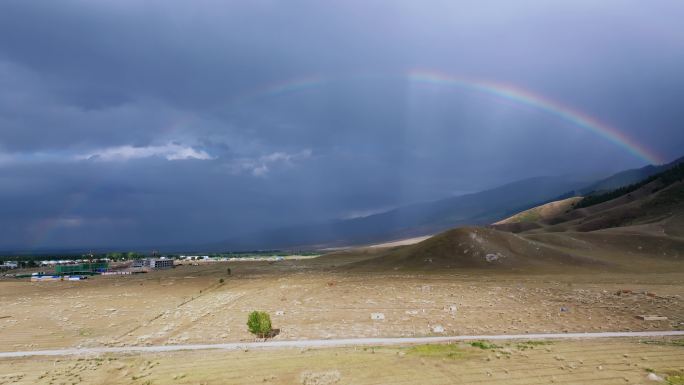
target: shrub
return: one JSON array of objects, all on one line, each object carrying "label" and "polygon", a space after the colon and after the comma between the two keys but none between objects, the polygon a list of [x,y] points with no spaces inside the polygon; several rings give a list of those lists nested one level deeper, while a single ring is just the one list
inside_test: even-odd
[{"label": "shrub", "polygon": [[461,350],[459,346],[455,344],[428,344],[424,345],[420,345],[414,346],[408,349],[408,354],[414,354],[425,357],[445,358],[456,359],[464,357],[465,353]]},{"label": "shrub", "polygon": [[502,347],[495,344],[484,341],[474,341],[476,342],[472,342],[469,344],[473,347],[477,347],[484,350],[497,349]]},{"label": "shrub", "polygon": [[247,324],[249,331],[259,337],[264,338],[268,336],[272,332],[272,328],[270,316],[268,313],[259,311],[254,311],[249,314]]}]

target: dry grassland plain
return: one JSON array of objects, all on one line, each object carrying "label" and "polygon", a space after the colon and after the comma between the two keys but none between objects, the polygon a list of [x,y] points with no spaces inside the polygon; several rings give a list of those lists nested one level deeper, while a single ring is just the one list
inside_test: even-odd
[{"label": "dry grassland plain", "polygon": [[[676,330],[684,328],[684,271],[658,271],[647,274],[594,272],[586,270],[529,274],[455,269],[443,272],[368,272],[340,269],[340,265],[367,257],[352,255],[335,260],[336,268],[326,258],[296,261],[210,263],[133,276],[100,276],[80,282],[32,282],[10,279],[0,280],[0,351],[17,351],[80,347],[161,345],[255,341],[246,328],[247,314],[253,310],[267,310],[280,333],[275,340],[482,334],[509,334],[617,331]],[[586,341],[557,341],[550,345],[521,347],[512,342],[492,350],[463,345],[452,351],[404,347],[367,349],[262,350],[245,352],[205,351],[87,357],[0,359],[0,383],[76,384],[81,383],[123,384],[200,383],[286,383],[309,384],[452,383],[449,378],[469,383],[568,383],[640,383],[647,367],[665,373],[684,369],[684,346],[644,344],[630,339]],[[643,321],[636,318],[640,313],[667,316],[667,321]],[[384,313],[384,320],[371,320],[371,313]],[[434,331],[437,325],[444,329],[443,335]]]},{"label": "dry grassland plain", "polygon": [[[507,334],[608,331],[673,330],[681,328],[684,321],[684,273],[616,274],[586,272],[548,275],[506,274],[493,272],[409,273],[349,272],[323,268],[312,261],[215,263],[196,266],[184,266],[137,276],[102,276],[79,282],[54,282],[34,283],[16,280],[0,280],[0,345],[3,351],[79,347],[236,342],[253,340],[245,325],[248,313],[254,310],[271,312],[274,327],[282,330],[277,340],[363,337],[430,336],[439,324],[448,335],[479,334]],[[636,318],[640,313],[667,316],[667,321],[643,321]],[[371,320],[370,313],[384,313],[385,320]],[[233,275],[225,273],[229,266]]]},{"label": "dry grassland plain", "polygon": [[646,379],[651,371],[677,385],[684,368],[684,340],[659,339],[654,341],[644,341],[633,339],[610,339],[597,341],[558,341],[536,342],[522,341],[493,344],[483,343],[478,346],[466,344],[297,350],[203,351],[164,353],[140,355],[107,355],[86,357],[13,359],[0,361],[0,384],[246,384],[294,384],[313,385],[356,384],[360,385],[381,384],[631,384],[654,383]]}]

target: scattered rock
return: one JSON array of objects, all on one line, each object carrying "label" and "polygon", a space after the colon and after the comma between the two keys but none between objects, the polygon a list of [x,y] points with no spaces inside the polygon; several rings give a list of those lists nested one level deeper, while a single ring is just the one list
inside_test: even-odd
[{"label": "scattered rock", "polygon": [[665,380],[661,377],[654,373],[649,373],[646,377],[647,380],[657,382],[664,382]]},{"label": "scattered rock", "polygon": [[499,253],[495,253],[497,254],[486,254],[485,258],[486,262],[490,263],[493,262],[497,261],[497,260],[505,258],[505,256]]},{"label": "scattered rock", "polygon": [[371,313],[370,319],[371,318],[373,320],[383,320],[385,319],[385,315],[382,313]]},{"label": "scattered rock", "polygon": [[306,371],[301,373],[300,377],[302,385],[330,385],[335,384],[339,382],[341,378],[340,372],[336,370],[321,372],[314,372]]}]

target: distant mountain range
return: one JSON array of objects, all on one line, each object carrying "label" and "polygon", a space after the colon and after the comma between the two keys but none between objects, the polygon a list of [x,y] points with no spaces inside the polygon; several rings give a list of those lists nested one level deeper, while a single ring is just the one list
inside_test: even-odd
[{"label": "distant mountain range", "polygon": [[406,246],[362,249],[330,254],[321,258],[330,261],[349,259],[345,254],[356,254],[356,260],[340,266],[344,270],[418,271],[423,270],[468,269],[510,271],[566,272],[571,269],[581,269],[588,272],[605,271],[639,272],[648,271],[670,272],[681,270],[684,254],[684,162],[664,171],[608,193],[594,195],[589,206],[580,207],[577,202],[587,198],[571,198],[527,210],[488,227],[464,226],[453,228],[415,244]]},{"label": "distant mountain range", "polygon": [[[540,220],[547,215],[543,210],[554,212],[552,205],[538,207],[549,203],[567,199],[575,203],[571,198],[579,196],[597,195],[639,182],[684,162],[683,157],[664,165],[645,167],[623,171],[598,181],[590,182],[564,177],[535,177],[511,183],[485,191],[428,202],[409,205],[369,216],[342,220],[337,220],[278,228],[253,233],[210,244],[198,245],[169,245],[161,248],[167,252],[193,251],[198,252],[291,249],[317,249],[365,245],[435,234],[459,226],[470,226],[489,225],[515,215],[528,217],[538,215]],[[509,231],[524,231],[535,227],[532,222],[524,221],[501,227]],[[31,253],[79,254],[88,250],[32,250]],[[102,252],[116,250],[108,248],[92,250]],[[147,250],[151,247],[137,247],[132,250]],[[6,252],[6,254],[22,254],[22,252]]]},{"label": "distant mountain range", "polygon": [[213,250],[237,250],[307,248],[324,248],[367,244],[437,233],[453,227],[465,225],[488,225],[519,212],[562,198],[611,190],[638,182],[684,161],[683,157],[673,162],[659,166],[650,166],[621,172],[604,179],[590,183],[565,177],[538,177],[523,180],[480,192],[429,202],[409,205],[378,214],[358,218],[286,227],[258,232],[247,236],[231,239],[209,246]]},{"label": "distant mountain range", "polygon": [[365,217],[283,228],[256,233],[250,236],[231,240],[211,247],[225,249],[285,248],[315,248],[365,244],[375,242],[436,233],[455,226],[467,224],[488,224],[522,210],[535,206],[541,202],[552,200],[562,194],[585,186],[586,182],[576,181],[561,177],[537,177],[516,182],[481,192],[424,203],[409,205],[385,212]]},{"label": "distant mountain range", "polygon": [[612,190],[638,182],[672,167],[676,165],[684,162],[684,156],[669,163],[657,166],[650,165],[642,168],[623,171],[615,174],[607,178],[598,181],[584,187],[577,191],[578,195],[585,195],[596,192],[603,192]]}]

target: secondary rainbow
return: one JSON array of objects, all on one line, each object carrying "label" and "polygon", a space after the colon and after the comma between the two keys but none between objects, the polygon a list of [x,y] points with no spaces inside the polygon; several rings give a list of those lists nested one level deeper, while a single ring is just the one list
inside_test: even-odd
[{"label": "secondary rainbow", "polygon": [[319,88],[325,85],[329,80],[318,75],[309,75],[311,76],[300,77],[286,80],[265,85],[238,95],[232,98],[230,102],[232,104],[238,104],[246,102],[250,102],[264,98],[276,97],[291,93],[298,92],[306,90]]},{"label": "secondary rainbow", "polygon": [[[422,83],[456,87],[490,95],[508,100],[537,109],[555,116],[574,125],[588,130],[604,138],[651,164],[660,164],[665,163],[664,158],[646,147],[640,144],[619,130],[579,111],[558,102],[512,85],[496,82],[456,77],[434,71],[422,70],[414,70],[400,76],[394,75],[374,75],[352,76],[353,79],[399,78]],[[269,84],[238,95],[231,99],[231,104],[238,104],[254,101],[258,99],[284,96],[289,94],[323,87],[332,83],[333,79],[316,75],[311,75]],[[86,199],[88,193],[82,193],[70,197],[61,214],[54,219],[48,219],[40,222],[36,229],[32,246],[39,246],[57,226],[60,220],[66,218]],[[190,118],[175,123],[167,129],[171,131],[190,123]]]},{"label": "secondary rainbow", "polygon": [[638,143],[624,133],[609,125],[570,107],[553,100],[507,84],[456,77],[433,71],[419,70],[412,70],[407,75],[410,80],[423,83],[452,86],[489,94],[538,109],[556,116],[572,124],[593,132],[619,146],[643,160],[651,164],[659,164],[664,163],[663,157],[657,154],[645,146]]}]

